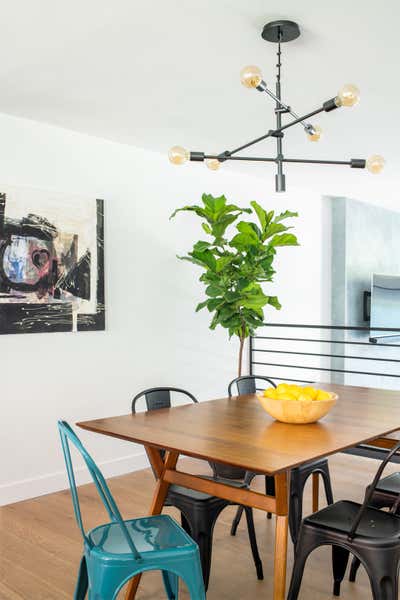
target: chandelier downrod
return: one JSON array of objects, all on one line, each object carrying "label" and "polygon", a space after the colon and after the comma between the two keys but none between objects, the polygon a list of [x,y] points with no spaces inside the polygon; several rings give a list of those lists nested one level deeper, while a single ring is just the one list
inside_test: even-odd
[{"label": "chandelier downrod", "polygon": [[[265,93],[275,101],[275,129],[271,129],[266,133],[236,148],[219,153],[190,152],[179,146],[174,146],[169,153],[169,158],[172,163],[179,165],[188,161],[199,162],[205,162],[211,170],[218,170],[221,164],[229,160],[275,163],[277,168],[275,179],[275,188],[277,192],[286,192],[286,180],[283,168],[285,163],[315,164],[328,165],[343,165],[358,169],[367,169],[374,174],[382,172],[385,162],[380,155],[374,155],[367,159],[333,160],[326,160],[291,158],[285,158],[283,151],[283,142],[286,130],[298,124],[302,125],[310,141],[317,142],[321,136],[321,128],[310,123],[309,119],[323,112],[330,112],[340,107],[351,107],[359,102],[359,92],[355,85],[346,84],[336,96],[325,102],[318,108],[300,117],[282,99],[281,73],[282,65],[282,43],[291,41],[300,36],[299,26],[291,21],[281,20],[269,23],[263,28],[262,35],[263,39],[277,44],[277,53],[275,93],[269,89],[259,68],[254,66],[245,67],[241,73],[241,81],[245,87]],[[268,138],[276,138],[276,157],[233,156],[238,153]],[[281,123],[283,114],[289,114],[295,119],[285,124]]]}]

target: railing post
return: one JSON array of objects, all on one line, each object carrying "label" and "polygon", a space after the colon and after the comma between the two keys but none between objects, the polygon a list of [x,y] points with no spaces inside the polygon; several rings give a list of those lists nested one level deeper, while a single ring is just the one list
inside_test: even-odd
[{"label": "railing post", "polygon": [[250,335],[249,340],[249,375],[253,375],[253,336]]}]

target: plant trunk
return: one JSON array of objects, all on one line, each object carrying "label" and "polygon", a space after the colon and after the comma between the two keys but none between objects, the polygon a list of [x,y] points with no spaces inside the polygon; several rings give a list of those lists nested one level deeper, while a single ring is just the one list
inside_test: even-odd
[{"label": "plant trunk", "polygon": [[245,338],[246,337],[242,336],[238,339],[240,339],[239,355],[238,366],[238,377],[241,377],[242,373],[243,352],[244,346]]}]

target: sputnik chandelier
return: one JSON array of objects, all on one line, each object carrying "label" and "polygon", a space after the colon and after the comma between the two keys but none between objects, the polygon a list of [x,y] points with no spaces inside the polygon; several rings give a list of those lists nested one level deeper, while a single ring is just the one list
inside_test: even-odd
[{"label": "sputnik chandelier", "polygon": [[[385,162],[382,156],[374,155],[367,159],[333,160],[323,160],[292,158],[286,158],[283,153],[283,140],[286,130],[295,125],[301,125],[310,141],[315,142],[320,140],[322,132],[320,126],[309,123],[309,119],[322,112],[330,112],[340,107],[350,107],[356,105],[359,101],[359,91],[355,85],[347,84],[340,90],[337,96],[326,101],[318,108],[300,117],[286,104],[282,101],[281,92],[281,44],[296,39],[301,34],[297,23],[285,20],[281,20],[267,23],[263,28],[262,35],[263,39],[277,44],[277,62],[276,89],[274,94],[269,88],[263,78],[261,70],[255,66],[247,66],[241,70],[241,82],[246,88],[253,89],[265,93],[275,101],[275,109],[276,127],[263,135],[232,150],[227,150],[219,154],[211,154],[189,151],[180,146],[174,146],[169,150],[169,161],[176,165],[181,165],[188,161],[205,162],[208,168],[214,171],[218,170],[223,162],[228,160],[235,161],[246,161],[276,163],[277,173],[275,177],[276,192],[284,192],[286,188],[285,176],[283,169],[285,163],[319,164],[326,165],[345,165],[355,169],[367,169],[374,174],[380,173],[384,166]],[[242,151],[268,138],[275,138],[276,142],[277,153],[275,157],[236,156]],[[282,124],[282,117],[285,113],[294,118],[286,124]]]}]

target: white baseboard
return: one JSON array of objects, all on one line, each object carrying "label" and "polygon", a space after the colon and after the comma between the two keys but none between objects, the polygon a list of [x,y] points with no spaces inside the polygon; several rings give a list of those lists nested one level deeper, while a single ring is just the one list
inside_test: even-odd
[{"label": "white baseboard", "polygon": [[[34,478],[22,480],[0,485],[0,506],[13,503],[43,495],[66,489],[69,487],[65,470],[58,472],[44,475]],[[99,466],[103,474],[106,478],[124,474],[149,467],[149,463],[145,452],[142,452],[100,463]],[[77,485],[81,485],[92,481],[90,474],[85,467],[75,469],[75,476]]]}]

